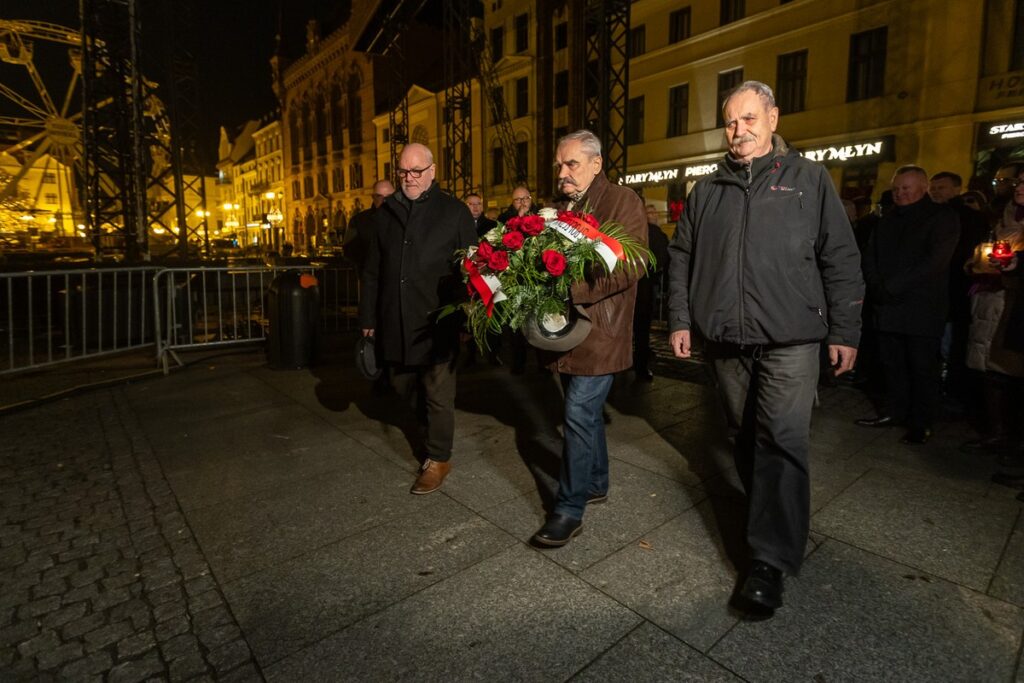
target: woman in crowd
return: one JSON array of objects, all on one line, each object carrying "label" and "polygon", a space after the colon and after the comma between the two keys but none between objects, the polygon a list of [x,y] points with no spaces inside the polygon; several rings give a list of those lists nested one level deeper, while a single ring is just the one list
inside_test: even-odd
[{"label": "woman in crowd", "polygon": [[[987,254],[995,241],[1007,241],[1014,253],[1024,251],[1024,173],[1017,178],[1013,196],[994,226],[991,242],[979,246],[965,268],[974,280],[971,290],[971,324],[967,352],[967,367],[982,372],[987,424],[983,438],[966,444],[966,448],[1017,453],[1020,445],[1021,403],[1020,398],[1024,375],[1024,347],[1015,342],[1014,335],[1007,336],[1007,324],[1012,310],[1020,295],[1021,281],[1009,267],[1004,274],[998,261]],[[983,210],[981,198],[977,198],[979,210]],[[1016,256],[1012,263],[1016,271]]]}]

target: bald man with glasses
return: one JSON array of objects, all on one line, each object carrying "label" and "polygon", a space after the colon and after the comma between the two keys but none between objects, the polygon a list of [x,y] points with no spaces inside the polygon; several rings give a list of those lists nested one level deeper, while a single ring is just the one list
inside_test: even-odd
[{"label": "bald man with glasses", "polygon": [[519,184],[513,190],[511,205],[497,217],[499,222],[504,223],[513,217],[536,213],[536,210],[533,205],[531,189],[526,184]]},{"label": "bald man with glasses", "polygon": [[476,242],[473,218],[465,204],[440,189],[435,181],[436,169],[431,151],[425,145],[414,143],[404,147],[396,171],[400,189],[385,199],[375,218],[376,230],[365,264],[359,314],[363,336],[374,336],[377,356],[392,373],[392,383],[398,393],[407,399],[422,428],[422,443],[414,444],[422,466],[410,493],[427,494],[439,489],[450,470],[454,436],[455,367],[461,319],[453,315],[438,320],[436,311],[466,295],[453,253]]}]

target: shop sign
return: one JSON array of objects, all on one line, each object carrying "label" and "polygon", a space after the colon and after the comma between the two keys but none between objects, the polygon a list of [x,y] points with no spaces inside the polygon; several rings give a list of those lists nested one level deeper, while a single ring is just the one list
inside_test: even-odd
[{"label": "shop sign", "polygon": [[977,109],[995,109],[1024,104],[1024,71],[1016,71],[982,78],[979,83]]},{"label": "shop sign", "polygon": [[674,180],[678,178],[679,173],[679,169],[666,169],[663,170],[626,174],[624,183],[628,185],[653,184],[660,184],[669,180]]},{"label": "shop sign", "polygon": [[1005,123],[989,125],[984,123],[985,129],[983,132],[983,136],[988,138],[991,142],[1008,141],[1014,141],[1024,138],[1024,122],[1014,122],[1010,123]]},{"label": "shop sign", "polygon": [[841,163],[856,159],[870,158],[874,157],[880,159],[885,151],[886,138],[867,142],[836,146],[832,146],[805,151],[801,154],[808,159],[822,163],[837,162]]},{"label": "shop sign", "polygon": [[659,185],[682,178],[687,179],[698,179],[714,172],[717,168],[717,163],[689,165],[675,168],[633,173],[627,173],[624,178],[620,180],[620,184],[631,185]]},{"label": "shop sign", "polygon": [[718,167],[718,163],[713,163],[709,164],[703,164],[687,166],[684,169],[684,177],[689,178],[699,178],[715,172]]}]

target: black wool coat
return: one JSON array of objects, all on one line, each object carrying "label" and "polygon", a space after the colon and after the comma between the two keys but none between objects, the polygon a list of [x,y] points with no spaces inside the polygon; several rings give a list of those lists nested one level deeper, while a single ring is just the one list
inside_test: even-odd
[{"label": "black wool coat", "polygon": [[942,336],[949,307],[949,268],[960,234],[959,218],[955,210],[949,206],[935,203],[927,195],[912,205],[893,208],[883,216],[873,233],[864,256],[864,272],[868,296],[872,303],[875,329],[882,332],[927,336]]},{"label": "black wool coat", "polygon": [[387,363],[410,366],[436,364],[451,360],[458,346],[458,332],[463,319],[461,315],[449,315],[438,321],[438,309],[465,298],[466,290],[460,276],[460,267],[454,252],[477,242],[472,216],[464,204],[440,189],[435,183],[416,200],[410,201],[400,191],[387,198],[374,217],[376,231],[370,243],[364,268],[359,313],[361,328],[375,330],[378,357]]}]

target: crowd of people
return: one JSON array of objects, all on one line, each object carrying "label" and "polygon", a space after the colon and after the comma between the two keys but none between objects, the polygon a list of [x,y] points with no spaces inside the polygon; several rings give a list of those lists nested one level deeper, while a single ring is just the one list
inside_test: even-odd
[{"label": "crowd of people", "polygon": [[928,176],[924,169],[910,164],[897,169],[891,191],[883,197],[877,213],[855,220],[854,227],[862,253],[863,274],[867,285],[862,351],[857,375],[879,399],[879,414],[857,420],[864,427],[905,426],[904,443],[923,444],[932,436],[933,424],[942,417],[964,417],[972,422],[980,436],[961,445],[963,451],[995,453],[999,469],[993,480],[1011,486],[1024,487],[1024,463],[1020,427],[1020,394],[1024,373],[1024,309],[1018,310],[1019,275],[1017,254],[1024,249],[1024,164],[1008,164],[997,171],[990,197],[980,191],[963,191],[962,177],[947,170]]},{"label": "crowd of people", "polygon": [[[808,536],[810,492],[808,463],[811,413],[819,378],[849,378],[880,392],[879,413],[856,421],[869,429],[902,425],[904,443],[925,444],[942,412],[944,393],[966,408],[985,403],[978,415],[981,435],[963,446],[968,451],[999,451],[1003,483],[1019,483],[1020,449],[1019,391],[1024,384],[1024,298],[1019,297],[1018,258],[1024,246],[1024,168],[1005,167],[996,178],[992,201],[979,192],[962,192],[960,176],[945,171],[931,176],[913,164],[899,167],[876,212],[868,202],[842,202],[826,169],[798,154],[777,132],[780,113],[769,85],[748,80],[727,96],[722,109],[727,152],[712,174],[695,183],[670,242],[638,194],[605,178],[600,140],[586,129],[567,134],[556,144],[557,209],[586,210],[602,222],[613,221],[651,252],[647,271],[594,269],[571,287],[571,301],[591,322],[591,330],[574,348],[536,352],[538,365],[559,377],[564,408],[561,470],[554,502],[531,542],[544,549],[565,546],[582,531],[586,506],[606,501],[610,488],[604,405],[615,375],[632,367],[638,381],[650,380],[651,287],[660,270],[668,271],[669,344],[676,357],[687,358],[700,343],[728,421],[737,469],[747,498],[746,540],[749,554],[733,599],[742,609],[769,615],[782,605],[785,577],[799,573]],[[456,372],[462,344],[458,316],[436,317],[438,309],[467,295],[452,254],[477,243],[500,222],[537,211],[530,187],[516,186],[508,209],[489,217],[479,193],[459,201],[437,187],[432,150],[412,143],[400,154],[397,189],[387,180],[374,185],[374,207],[352,220],[358,233],[353,244],[362,282],[359,323],[396,388],[422,421],[423,438],[416,448],[422,464],[410,491],[421,496],[439,490],[452,469]],[[505,337],[513,349],[513,372],[522,372],[530,355],[522,334]],[[501,337],[493,336],[489,361],[500,365]]]}]

